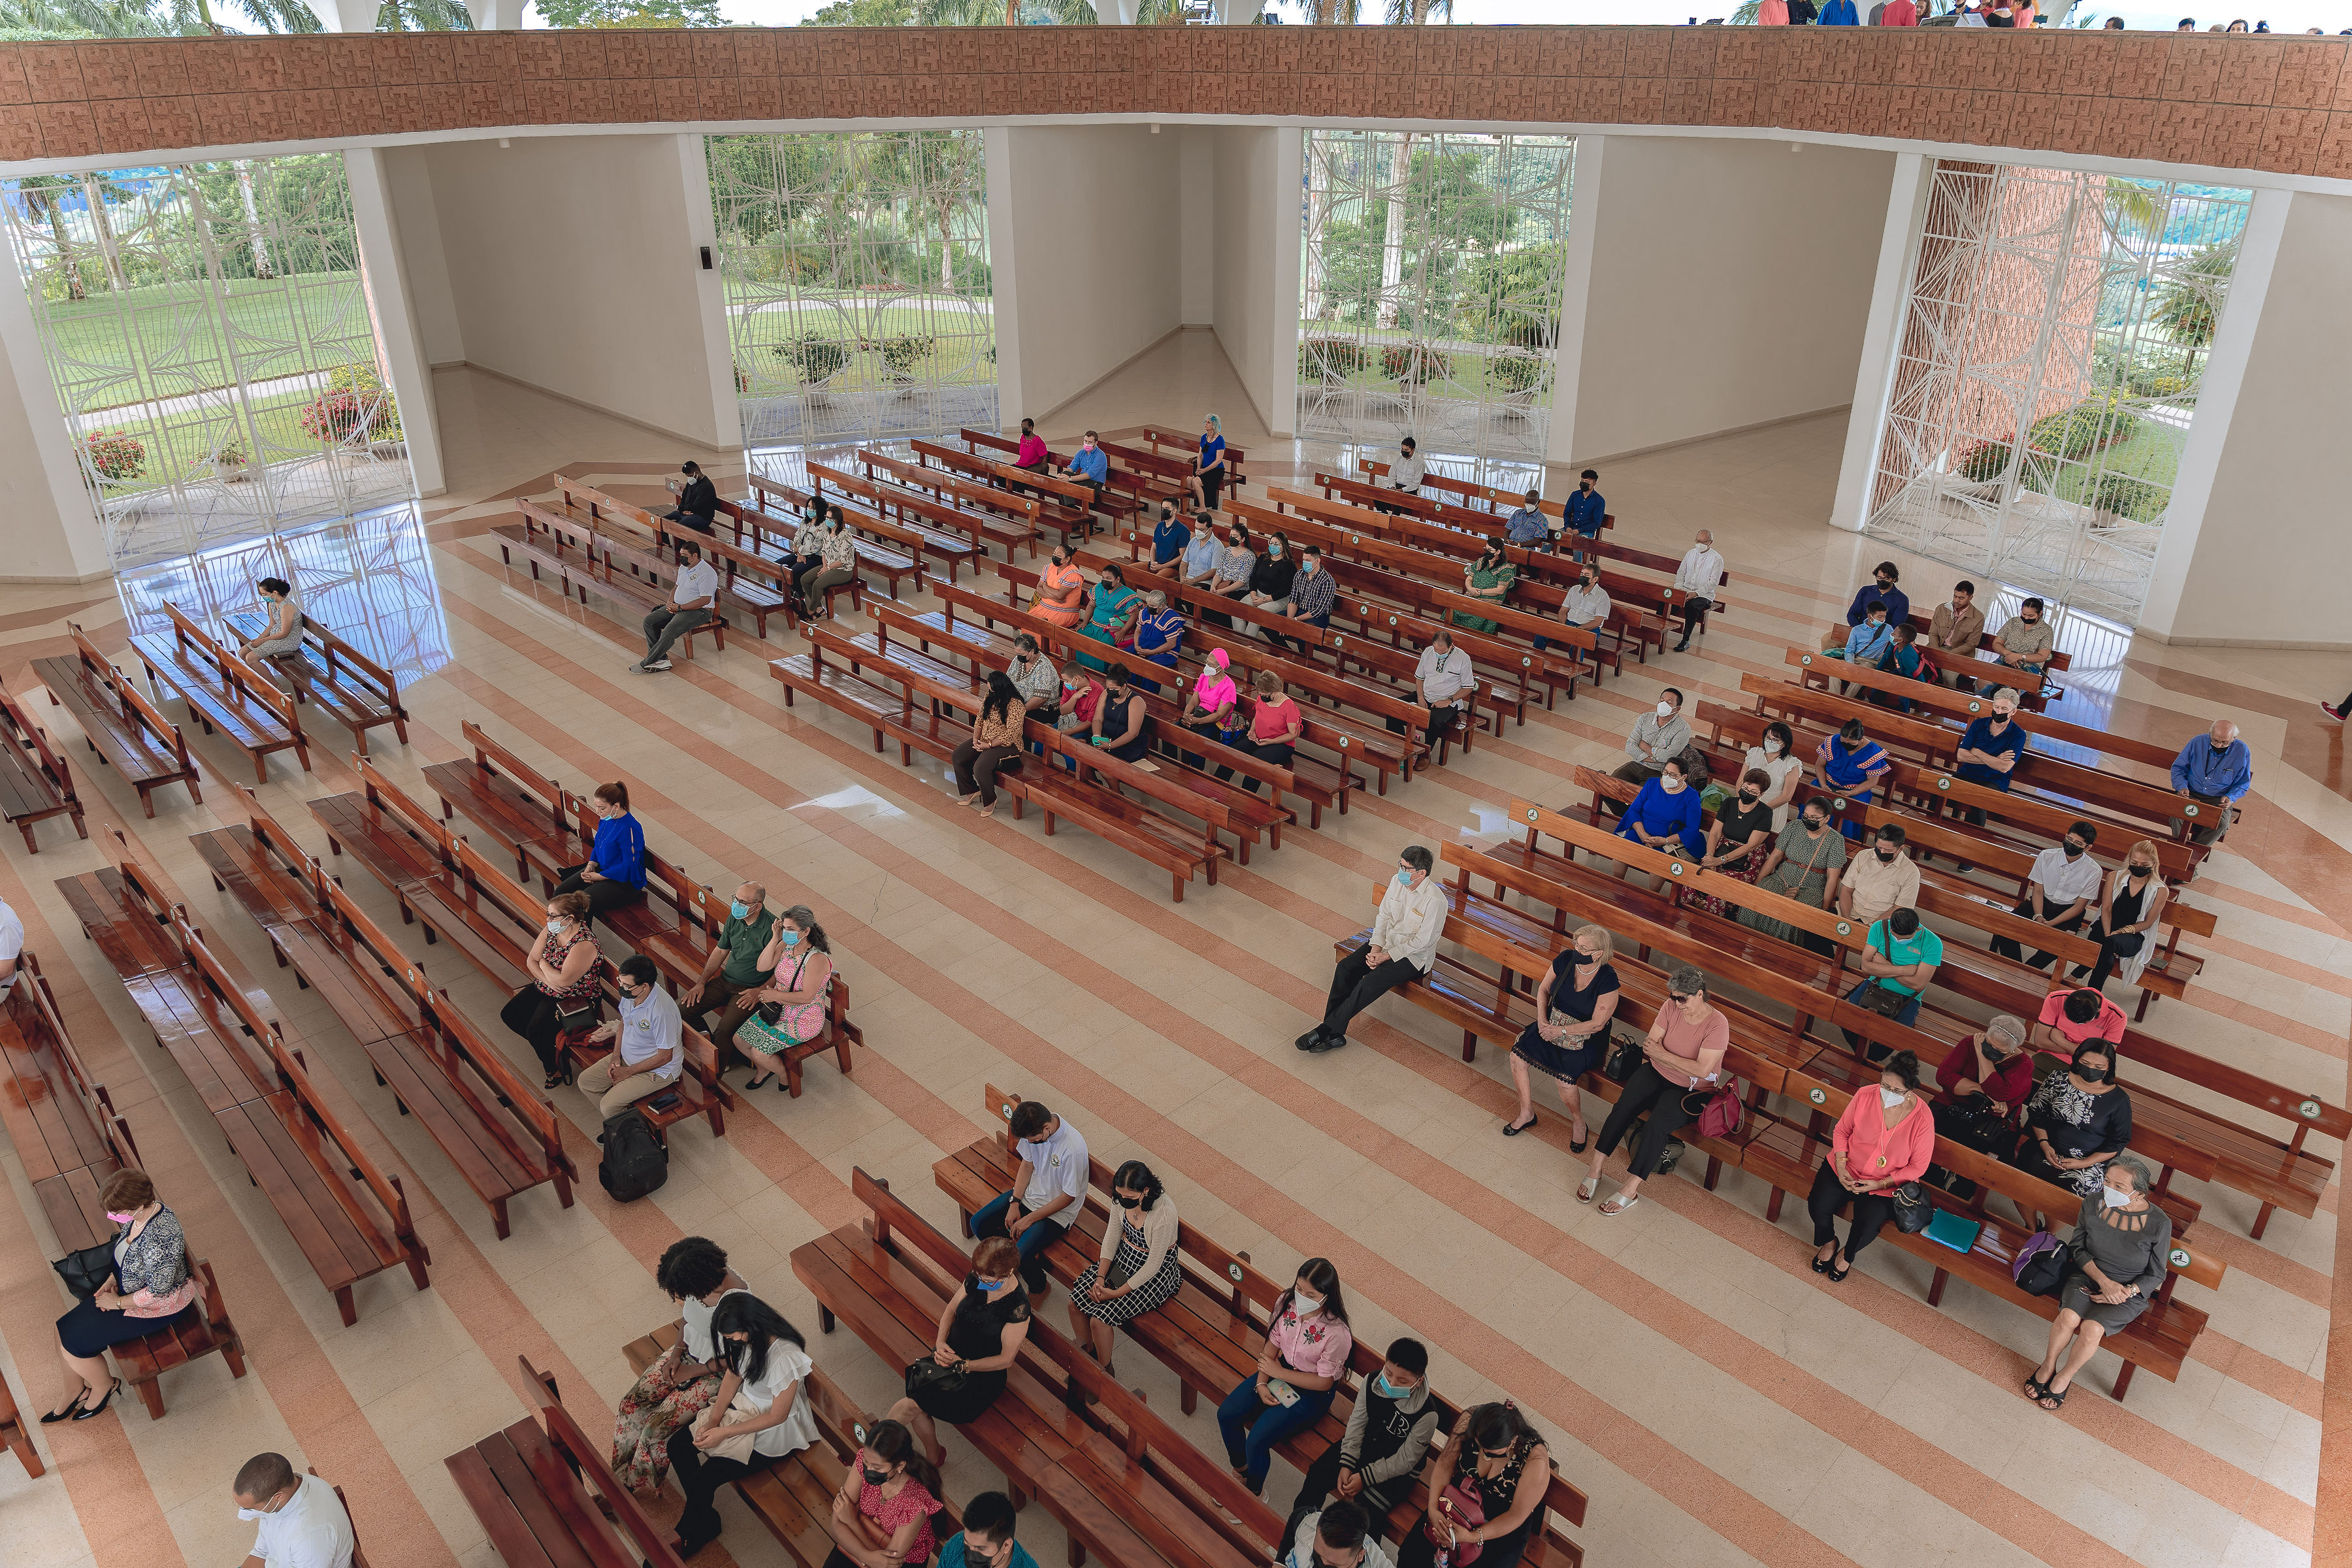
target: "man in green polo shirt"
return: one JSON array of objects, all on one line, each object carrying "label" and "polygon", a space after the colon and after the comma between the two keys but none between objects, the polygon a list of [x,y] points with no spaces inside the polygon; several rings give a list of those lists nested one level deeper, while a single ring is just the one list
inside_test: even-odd
[{"label": "man in green polo shirt", "polygon": [[776,916],[766,908],[763,886],[748,881],[736,889],[727,921],[706,962],[700,982],[679,997],[681,1015],[688,1025],[703,1030],[707,1015],[718,1011],[717,1025],[706,1030],[723,1060],[735,1030],[756,1005],[754,995],[768,977],[756,965],[773,933]]},{"label": "man in green polo shirt", "polygon": [[[1896,908],[1868,929],[1866,948],[1858,956],[1859,966],[1867,977],[1849,994],[1848,1000],[1862,1006],[1864,994],[1875,986],[1889,990],[1906,999],[1893,1021],[1906,1027],[1915,1026],[1920,1007],[1920,994],[1933,978],[1944,957],[1941,938],[1924,924],[1913,908]],[[1873,1061],[1882,1060],[1889,1052],[1873,1042],[1867,1052]],[[1851,1030],[1845,1031],[1848,1043],[1859,1049],[1863,1038]]]}]

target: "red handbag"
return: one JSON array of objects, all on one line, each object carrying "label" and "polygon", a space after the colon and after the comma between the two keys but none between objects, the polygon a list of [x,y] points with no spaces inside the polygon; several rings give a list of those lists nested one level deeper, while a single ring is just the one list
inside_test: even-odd
[{"label": "red handbag", "polygon": [[[1450,1518],[1461,1529],[1477,1529],[1486,1521],[1481,1498],[1458,1480],[1448,1485],[1441,1495],[1438,1504],[1450,1505]],[[1486,1542],[1456,1540],[1449,1545],[1446,1532],[1439,1524],[1439,1505],[1433,1505],[1425,1518],[1424,1531],[1428,1539],[1442,1553],[1450,1551],[1450,1561],[1457,1568],[1463,1568],[1477,1560]]]},{"label": "red handbag", "polygon": [[1696,1131],[1700,1138],[1723,1139],[1736,1133],[1742,1123],[1744,1108],[1733,1087],[1728,1085],[1707,1097],[1696,1117]]}]

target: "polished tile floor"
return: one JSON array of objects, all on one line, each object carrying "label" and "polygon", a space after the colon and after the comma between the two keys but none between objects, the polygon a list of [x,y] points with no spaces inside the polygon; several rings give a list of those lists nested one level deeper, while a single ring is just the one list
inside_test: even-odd
[{"label": "polished tile floor", "polygon": [[[204,742],[205,805],[166,790],[155,820],[89,768],[90,843],[44,827],[37,858],[8,844],[0,892],[23,916],[84,1053],[131,1120],[153,1173],[215,1266],[250,1346],[252,1375],[234,1383],[216,1359],[171,1375],[165,1421],[138,1412],[41,1433],[53,1470],[37,1482],[0,1460],[0,1559],[11,1568],[162,1568],[234,1562],[248,1545],[227,1482],[249,1453],[277,1447],[343,1484],[378,1568],[485,1568],[495,1560],[441,1459],[522,1414],[515,1355],[552,1371],[591,1426],[627,1386],[621,1344],[669,1317],[650,1268],[679,1234],[714,1236],[857,1398],[885,1405],[898,1377],[845,1332],[821,1338],[787,1254],[856,1214],[847,1177],[863,1166],[948,1225],[927,1166],[982,1130],[982,1084],[1012,1084],[1063,1110],[1102,1156],[1150,1158],[1189,1219],[1277,1271],[1312,1253],[1339,1263],[1362,1336],[1421,1335],[1452,1398],[1516,1397],[1592,1502],[1580,1539],[1595,1568],[1747,1563],[1909,1568],[2019,1563],[2248,1568],[2327,1554],[2321,1437],[2339,1264],[2336,1188],[2313,1220],[2280,1215],[2258,1245],[2238,1194],[2204,1192],[2206,1233],[2231,1266],[2206,1338],[2177,1384],[2146,1374],[2117,1407],[2104,1358],[2060,1418],[2016,1395],[2042,1325],[1962,1287],[1930,1310],[1920,1265],[1883,1247],[1834,1294],[1805,1268],[1799,1205],[1771,1226],[1756,1184],[1734,1173],[1715,1194],[1672,1178],[1622,1220],[1577,1206],[1561,1119],[1506,1142],[1509,1079],[1491,1051],[1465,1066],[1448,1033],[1412,1007],[1383,1004],[1351,1050],[1310,1060],[1289,1047],[1328,983],[1330,941],[1362,923],[1371,885],[1403,843],[1491,842],[1513,795],[1559,798],[1570,764],[1605,762],[1662,682],[1734,702],[1742,670],[1780,670],[1781,647],[1831,622],[1876,548],[1823,527],[1843,419],[1796,422],[1612,465],[1603,481],[1625,540],[1672,552],[1711,525],[1733,571],[1732,606],[1696,653],[1652,663],[1224,878],[1171,906],[1161,876],[1086,836],[954,810],[939,768],[901,769],[827,712],[785,710],[751,638],[657,680],[624,669],[635,630],[502,570],[484,531],[557,468],[648,498],[682,456],[699,456],[729,487],[740,456],[709,452],[464,371],[439,381],[452,485],[394,576],[410,591],[413,745],[377,757],[396,784],[458,751],[469,718],[571,786],[625,777],[656,847],[713,884],[750,877],[817,910],[853,982],[868,1047],[850,1079],[815,1065],[803,1099],[752,1094],[723,1142],[682,1128],[665,1190],[621,1209],[590,1184],[569,1212],[543,1190],[519,1200],[508,1241],[311,994],[285,979],[250,921],[210,888],[186,837],[232,818],[239,754]],[[2069,628],[2080,687],[2066,710],[2168,742],[2233,716],[2257,754],[2257,795],[2194,896],[2221,918],[2204,977],[2151,1023],[2204,1051],[2341,1101],[2352,1031],[2352,826],[2340,742],[2310,705],[2347,684],[2341,659],[2137,644],[2089,625]],[[348,1330],[50,885],[100,863],[112,826],[177,881],[198,921],[269,989],[332,1103],[404,1180],[436,1262],[429,1293],[386,1275],[360,1287],[361,1321]],[[1219,414],[1263,480],[1336,456],[1265,437],[1211,337],[1185,333],[1059,418],[1049,436]],[[58,1402],[52,1239],[12,1154],[0,1215],[0,1334],[9,1382],[34,1409]],[[18,692],[74,618],[112,649],[125,634],[115,596],[0,595],[0,676]],[[312,778],[278,758],[261,798],[316,851],[327,846],[301,802],[355,784],[324,747]],[[498,995],[459,960],[412,950],[494,1032]],[[786,1561],[731,1502],[718,1561]],[[1172,1414],[1173,1382],[1145,1356],[1122,1353],[1119,1370]],[[995,1483],[970,1449],[951,1441],[953,1494]],[[1022,1527],[1039,1561],[1058,1561],[1057,1531],[1038,1510]],[[556,1100],[587,1146],[593,1108],[567,1090]],[[391,903],[363,873],[349,886],[388,921]],[[1906,561],[1906,584],[1945,584],[1948,571]]]}]

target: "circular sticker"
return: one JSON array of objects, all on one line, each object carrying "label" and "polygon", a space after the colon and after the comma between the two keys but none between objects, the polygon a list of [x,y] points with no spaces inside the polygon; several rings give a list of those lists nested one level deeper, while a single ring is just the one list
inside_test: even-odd
[{"label": "circular sticker", "polygon": [[1843,920],[1837,922],[1835,929],[1836,934],[1843,936],[1851,936],[1853,930],[1851,922]]},{"label": "circular sticker", "polygon": [[1236,1263],[1229,1263],[1227,1271],[1230,1279],[1236,1283],[1243,1282],[1245,1277],[1244,1272],[1241,1266]]},{"label": "circular sticker", "polygon": [[2315,1119],[2321,1114],[2322,1107],[2321,1102],[2308,1099],[2300,1102],[2297,1109],[2300,1115],[2307,1119]]},{"label": "circular sticker", "polygon": [[1984,704],[1979,700],[1972,699],[1967,704],[1966,710],[1972,714],[1978,713],[1983,710]]},{"label": "circular sticker", "polygon": [[1668,874],[1678,878],[1685,874],[1685,868],[1683,863],[1677,860],[1669,862]]},{"label": "circular sticker", "polygon": [[853,1423],[851,1429],[854,1436],[862,1447],[867,1439],[867,1430],[863,1423]]},{"label": "circular sticker", "polygon": [[1935,782],[1935,787],[1939,791],[1948,790],[1951,785],[1953,781],[1948,776],[1938,776]]},{"label": "circular sticker", "polygon": [[1329,646],[1338,648],[1344,646],[1344,637],[1338,635],[1332,635]]},{"label": "circular sticker", "polygon": [[1811,1102],[1817,1105],[1826,1104],[1826,1091],[1818,1086],[1808,1090],[1808,1098]]},{"label": "circular sticker", "polygon": [[2185,1248],[2174,1247],[2168,1252],[2168,1258],[2169,1264],[2176,1268],[2188,1268],[2192,1261],[2190,1253]]},{"label": "circular sticker", "polygon": [[1014,1102],[1007,1102],[1000,1107],[1000,1114],[1009,1121],[1015,1107]]},{"label": "circular sticker", "polygon": [[1537,822],[1539,818],[1540,807],[1530,806],[1526,813],[1527,819],[1531,823]]},{"label": "circular sticker", "polygon": [[1848,801],[1843,797],[1832,797],[1831,808],[1834,811],[1842,812],[1848,806]]},{"label": "circular sticker", "polygon": [[1801,656],[1799,662],[1801,667],[1810,667],[1814,661],[1814,656],[1811,654],[1805,654]]},{"label": "circular sticker", "polygon": [[1392,626],[1397,626],[1399,617],[1392,615],[1389,616],[1388,624]]},{"label": "circular sticker", "polygon": [[2191,802],[2182,808],[2184,817],[2194,818],[2200,815],[2200,807],[2199,804]]},{"label": "circular sticker", "polygon": [[1523,657],[1522,663],[1524,668],[1530,668],[1533,663],[1533,659],[1532,656]]}]

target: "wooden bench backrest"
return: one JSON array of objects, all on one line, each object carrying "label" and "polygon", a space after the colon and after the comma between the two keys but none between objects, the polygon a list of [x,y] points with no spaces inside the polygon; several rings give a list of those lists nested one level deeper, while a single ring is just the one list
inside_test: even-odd
[{"label": "wooden bench backrest", "polygon": [[163,716],[132,681],[123,679],[110,660],[92,644],[79,625],[68,621],[68,630],[83,665],[92,670],[120,702],[123,716],[130,723],[144,729],[173,752],[181,768],[193,771],[185,742],[177,725]]},{"label": "wooden bench backrest", "polygon": [[[918,456],[950,470],[965,473],[988,484],[1015,484],[1031,487],[1076,506],[1041,502],[1037,517],[1073,521],[1086,512],[1093,493],[1085,486],[1055,475],[1022,469],[1011,464],[999,463],[927,440],[916,439],[908,444]],[[1048,451],[1049,467],[1066,467],[1066,460]]]},{"label": "wooden bench backrest", "polygon": [[[659,882],[668,901],[683,915],[692,907],[697,889],[707,894],[709,889],[697,882],[680,868],[658,856],[647,842],[641,855],[648,892]],[[584,842],[593,843],[597,823],[593,794],[566,793],[574,831]]]},{"label": "wooden bench backrest", "polygon": [[461,876],[516,921],[524,933],[535,933],[540,928],[545,902],[481,855],[466,837],[461,837],[456,840],[457,867]]},{"label": "wooden bench backrest", "polygon": [[416,974],[420,995],[436,1025],[453,1047],[465,1057],[520,1119],[528,1126],[554,1162],[569,1171],[572,1164],[563,1149],[560,1119],[542,1090],[527,1085],[500,1051],[485,1040],[445,989],[423,990],[423,976]]},{"label": "wooden bench backrest", "polygon": [[[1200,436],[1187,434],[1155,426],[1146,425],[1139,434],[1155,453],[1163,446],[1185,454],[1186,461],[1197,461]],[[1223,449],[1223,455],[1229,466],[1236,469],[1246,461],[1245,453],[1229,443]]]},{"label": "wooden bench backrest", "polygon": [[406,711],[400,702],[396,680],[390,671],[362,653],[345,638],[306,614],[302,618],[303,628],[331,655],[331,662],[337,667],[348,667],[363,676],[391,710],[405,718]]},{"label": "wooden bench backrest", "polygon": [[513,503],[524,521],[526,536],[538,530],[545,530],[558,544],[567,540],[583,544],[593,535],[593,521],[526,498],[517,498]]},{"label": "wooden bench backrest", "polygon": [[173,935],[185,957],[208,986],[222,998],[258,1047],[265,1046],[277,1026],[274,1020],[265,1019],[257,1005],[222,964],[200,935],[187,921],[185,910],[175,910],[173,914]]},{"label": "wooden bench backrest", "polygon": [[396,1177],[388,1177],[367,1153],[343,1129],[317,1094],[300,1063],[297,1062],[280,1037],[273,1030],[269,1042],[270,1054],[281,1080],[372,1192],[390,1219],[394,1236],[412,1247],[417,1245],[406,1200]]},{"label": "wooden bench backrest", "polygon": [[953,498],[958,506],[976,506],[987,511],[997,511],[1019,518],[1033,528],[1042,505],[1034,498],[1025,498],[988,487],[970,484],[943,471],[900,459],[862,447],[856,452],[856,460],[872,471],[887,473],[903,483],[931,489],[941,496]]},{"label": "wooden bench backrest", "polygon": [[300,704],[293,693],[283,689],[254,668],[240,653],[220,644],[214,660],[244,695],[262,705],[291,735],[301,736]]},{"label": "wooden bench backrest", "polygon": [[[419,963],[407,955],[332,877],[325,877],[318,886],[321,905],[329,915],[350,925],[355,941],[389,970],[392,983],[414,999],[423,1010],[429,1010],[433,993],[430,982]],[[362,974],[362,979],[373,984],[377,977]]]},{"label": "wooden bench backrest", "polygon": [[437,858],[445,865],[455,864],[454,837],[439,816],[420,805],[383,776],[366,757],[354,753],[351,763],[362,783],[364,795],[371,805],[398,819],[402,825],[432,847]]},{"label": "wooden bench backrest", "polygon": [[47,736],[15,695],[0,688],[0,717],[5,717],[5,726],[18,741],[32,746],[42,770],[57,788],[61,801],[71,802],[77,798],[72,786],[72,775]]},{"label": "wooden bench backrest", "polygon": [[[569,1468],[588,1482],[614,1520],[638,1549],[649,1568],[682,1568],[682,1561],[669,1543],[669,1533],[656,1529],[644,1512],[635,1494],[617,1482],[608,1466],[605,1448],[591,1442],[556,1396],[553,1380],[534,1369],[525,1354],[517,1356],[525,1390],[553,1446],[568,1462]],[[568,1518],[575,1531],[584,1521]]]},{"label": "wooden bench backrest", "polygon": [[257,846],[276,857],[306,882],[316,880],[316,861],[292,835],[285,830],[261,804],[251,787],[232,780],[232,785],[243,802],[247,816],[249,827]]},{"label": "wooden bench backrest", "polygon": [[608,516],[631,523],[652,533],[659,533],[658,521],[649,510],[621,500],[593,487],[559,474],[556,478],[556,487],[568,506],[585,507],[591,516],[601,520]]},{"label": "wooden bench backrest", "polygon": [[217,664],[225,646],[199,623],[183,612],[175,603],[166,600],[163,605],[178,643],[183,646],[192,646],[203,657]]},{"label": "wooden bench backrest", "polygon": [[1747,671],[1741,677],[1741,691],[1758,697],[1764,707],[1804,713],[1824,730],[1835,732],[1850,719],[1862,721],[1867,737],[1891,751],[1894,745],[1906,746],[1923,754],[1948,760],[1957,750],[1961,731],[1931,721],[1908,718],[1882,708]]},{"label": "wooden bench backrest", "polygon": [[[806,464],[813,481],[829,482],[876,505],[894,508],[902,520],[910,514],[927,523],[934,532],[950,534],[977,553],[982,547],[972,541],[976,531],[991,521],[961,510],[935,498],[901,486],[879,484],[817,462]],[[917,540],[922,536],[908,529]]]},{"label": "wooden bench backrest", "polygon": [[461,722],[461,739],[474,749],[476,766],[483,772],[499,774],[546,802],[555,826],[562,827],[562,789],[554,780],[532,769],[470,719]]}]

